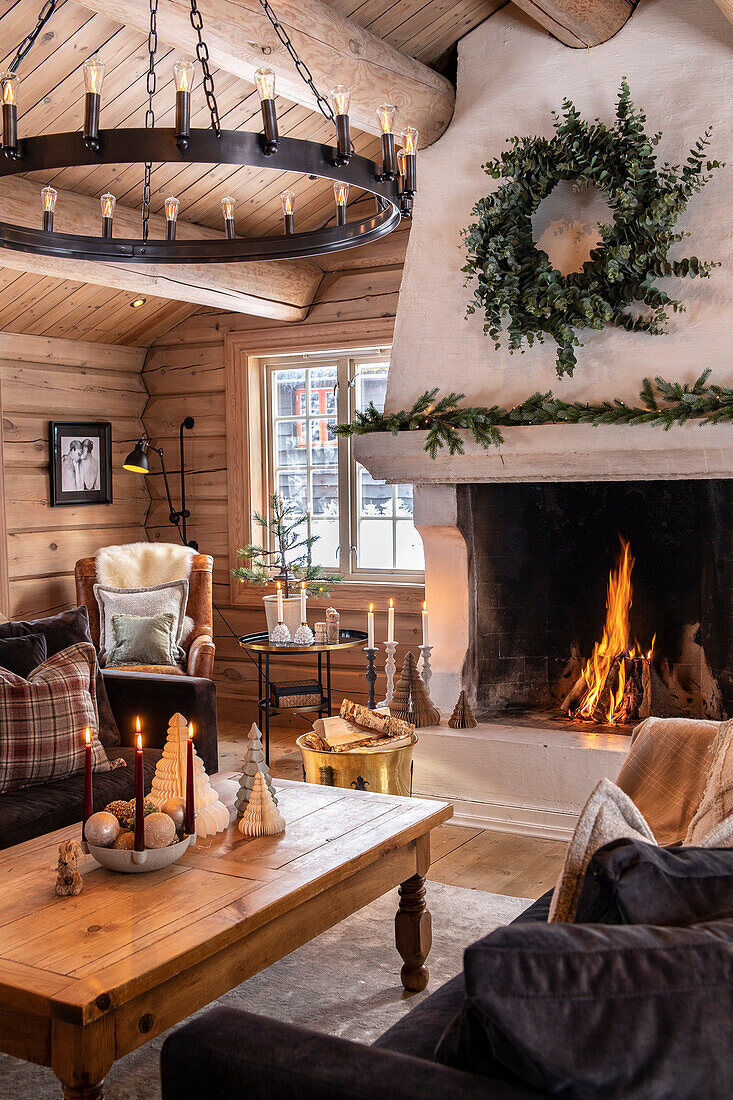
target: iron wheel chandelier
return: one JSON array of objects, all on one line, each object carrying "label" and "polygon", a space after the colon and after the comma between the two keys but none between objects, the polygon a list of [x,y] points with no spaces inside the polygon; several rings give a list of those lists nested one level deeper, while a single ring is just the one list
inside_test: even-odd
[{"label": "iron wheel chandelier", "polygon": [[[349,130],[350,89],[338,83],[327,99],[320,91],[267,0],[258,1],[325,117],[336,127],[336,146],[279,136],[275,100],[275,72],[264,66],[255,73],[263,126],[261,134],[221,129],[208,48],[203,37],[203,20],[195,0],[191,0],[190,21],[196,36],[196,56],[202,69],[204,93],[211,118],[210,128],[194,129],[190,125],[194,62],[180,59],[173,66],[176,95],[174,128],[155,127],[154,96],[156,91],[157,17],[158,0],[150,0],[147,85],[148,102],[144,127],[100,129],[101,96],[106,66],[96,55],[84,61],[85,106],[83,131],[24,137],[18,134],[18,67],[53,14],[59,0],[46,0],[34,29],[22,41],[7,71],[0,74],[0,98],[2,102],[2,152],[0,177],[86,166],[135,162],[145,165],[140,239],[114,237],[115,196],[107,192],[100,200],[100,236],[59,233],[53,228],[58,192],[49,185],[41,190],[41,229],[0,222],[0,248],[84,260],[144,263],[229,262],[316,256],[370,243],[392,232],[404,217],[411,216],[416,184],[417,131],[409,126],[402,131],[402,149],[395,150],[394,122],[396,107],[385,103],[376,109],[381,135],[382,165],[354,153]],[[221,199],[224,233],[221,239],[176,240],[176,226],[181,204],[174,195],[165,199],[166,239],[152,239],[150,229],[152,163],[193,164],[229,164],[278,170],[333,180],[337,224],[317,230],[296,233],[294,192],[282,191],[282,235],[250,238],[236,236],[236,199],[228,194]],[[349,220],[347,216],[348,193],[352,185],[374,196],[376,207],[374,215]]]}]

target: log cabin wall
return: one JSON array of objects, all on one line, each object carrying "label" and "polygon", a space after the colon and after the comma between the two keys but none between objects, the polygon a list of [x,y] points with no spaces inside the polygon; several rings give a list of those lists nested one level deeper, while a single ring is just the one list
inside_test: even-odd
[{"label": "log cabin wall", "polygon": [[[49,614],[75,605],[73,571],[76,560],[106,545],[144,539],[149,496],[142,479],[120,469],[123,459],[142,430],[141,417],[147,398],[141,372],[144,349],[2,332],[0,336],[0,390],[5,497],[5,539],[9,593],[0,596],[0,611],[14,618]],[[112,422],[114,504],[78,507],[50,507],[48,422],[52,420],[108,420]],[[4,563],[0,562],[0,587]]]},{"label": "log cabin wall", "polygon": [[[249,513],[249,502],[229,499],[227,473],[225,333],[266,328],[282,329],[282,324],[263,325],[262,319],[207,311],[190,318],[165,335],[150,351],[142,375],[151,397],[144,413],[145,426],[156,444],[163,447],[171,469],[178,471],[178,426],[185,414],[195,417],[195,428],[186,437],[187,502],[192,514],[188,534],[199,541],[201,552],[213,553],[215,560],[214,599],[238,636],[265,628],[261,589],[246,590],[246,606],[232,606],[230,592],[229,518],[237,508]],[[372,264],[385,257],[397,261],[381,266],[326,272],[307,320],[293,327],[303,331],[303,350],[307,350],[308,326],[333,324],[334,346],[338,346],[340,323],[395,317],[407,232],[399,232],[393,241],[369,247]],[[387,596],[394,594],[397,608],[396,627],[398,668],[408,646],[418,657],[421,638],[420,608],[423,597],[423,586],[360,586],[336,588],[322,606],[332,603],[341,613],[342,625],[366,629],[366,612],[371,598],[378,612],[376,630],[378,642],[385,639]],[[215,677],[220,698],[233,697],[253,702],[257,696],[256,667],[250,663],[220,618],[215,614],[217,656]],[[335,704],[345,695],[365,700],[364,655],[360,649],[334,654],[332,666]],[[172,539],[162,477],[157,472],[147,479],[153,500],[147,526],[148,536],[155,541]],[[276,662],[281,679],[313,678],[314,660],[308,661]],[[384,680],[381,670],[376,690],[383,688]],[[174,472],[172,483],[178,493],[178,479]],[[315,618],[315,601],[311,601],[311,619]],[[367,256],[354,262],[370,263]],[[382,669],[385,651],[380,650]]]}]

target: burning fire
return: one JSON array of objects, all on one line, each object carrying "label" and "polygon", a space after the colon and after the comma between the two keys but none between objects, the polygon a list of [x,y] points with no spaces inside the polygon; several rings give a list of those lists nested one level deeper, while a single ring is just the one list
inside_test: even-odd
[{"label": "burning fire", "polygon": [[621,554],[617,567],[610,572],[607,591],[606,618],[601,641],[595,643],[592,655],[583,670],[584,690],[578,704],[570,708],[572,716],[578,718],[590,718],[596,721],[618,724],[626,720],[628,716],[625,700],[627,677],[627,664],[633,672],[633,662],[641,660],[648,663],[653,654],[654,638],[647,653],[643,653],[637,641],[631,644],[629,614],[632,603],[633,590],[631,576],[635,561],[631,554],[629,542],[621,537]]}]

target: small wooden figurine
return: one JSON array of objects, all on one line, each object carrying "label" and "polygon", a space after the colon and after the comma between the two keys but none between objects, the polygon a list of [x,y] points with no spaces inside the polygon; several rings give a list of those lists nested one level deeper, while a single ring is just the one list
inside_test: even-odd
[{"label": "small wooden figurine", "polygon": [[413,652],[407,651],[398,683],[389,707],[391,715],[412,723],[418,729],[440,724],[440,713],[430,699],[421,676],[416,667]]},{"label": "small wooden figurine", "polygon": [[80,894],[83,888],[83,881],[77,866],[77,860],[82,848],[76,841],[70,840],[59,844],[59,850],[57,872],[57,878],[55,888],[56,895],[61,897],[68,896],[76,896]]},{"label": "small wooden figurine", "polygon": [[448,722],[449,727],[456,729],[473,728],[477,726],[477,722],[474,716],[466,697],[465,691],[461,690],[460,694],[454,708],[451,716]]},{"label": "small wooden figurine", "polygon": [[268,789],[264,774],[258,771],[255,776],[254,783],[246,810],[238,825],[239,830],[244,836],[254,837],[278,834],[285,830],[285,821],[278,809]]}]

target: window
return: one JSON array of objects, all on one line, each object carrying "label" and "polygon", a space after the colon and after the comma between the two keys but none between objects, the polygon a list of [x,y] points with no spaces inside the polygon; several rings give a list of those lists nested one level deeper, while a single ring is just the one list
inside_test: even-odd
[{"label": "window", "polygon": [[384,407],[389,359],[387,350],[322,353],[270,358],[264,361],[267,429],[268,491],[281,493],[288,500],[296,502],[306,514],[308,532],[320,536],[312,554],[316,563],[356,579],[378,579],[385,574],[404,574],[406,580],[420,580],[424,565],[422,542],[413,523],[412,485],[390,485],[376,480],[353,459],[350,440],[334,437],[332,429],[372,401],[380,410]]}]

